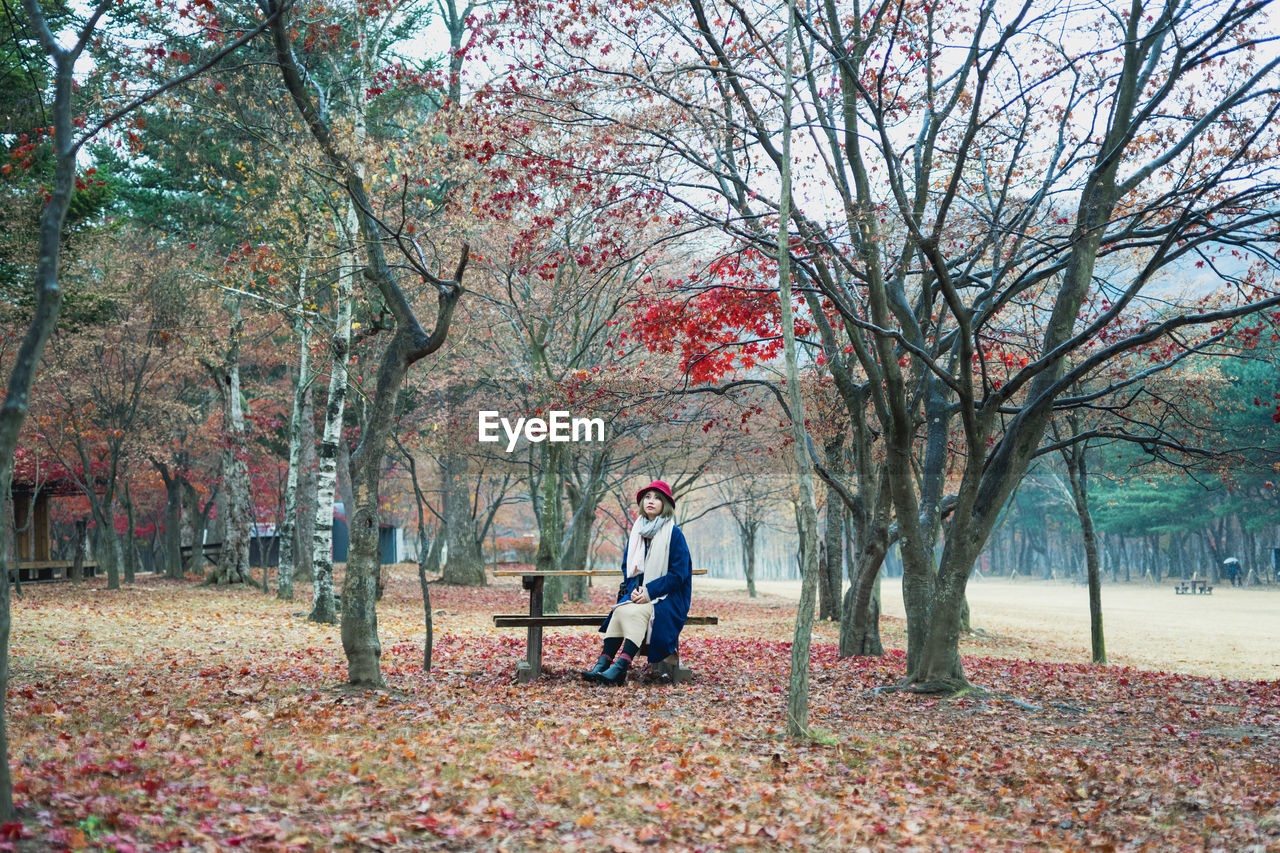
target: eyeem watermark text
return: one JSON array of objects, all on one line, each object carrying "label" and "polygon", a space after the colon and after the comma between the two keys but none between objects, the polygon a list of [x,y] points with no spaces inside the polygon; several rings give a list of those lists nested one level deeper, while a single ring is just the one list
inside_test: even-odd
[{"label": "eyeem watermark text", "polygon": [[536,443],[544,441],[559,442],[604,441],[605,425],[603,418],[570,417],[568,411],[552,410],[547,420],[540,418],[518,418],[513,426],[507,418],[501,417],[497,411],[480,411],[478,421],[478,438],[480,442],[493,443],[500,442],[499,427],[505,432],[507,439],[506,453],[513,452],[522,434],[528,441]]}]

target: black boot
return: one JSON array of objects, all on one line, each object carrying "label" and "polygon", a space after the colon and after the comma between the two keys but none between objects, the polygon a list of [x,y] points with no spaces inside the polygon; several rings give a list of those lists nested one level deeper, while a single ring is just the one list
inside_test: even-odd
[{"label": "black boot", "polygon": [[601,654],[593,668],[590,670],[580,672],[582,677],[587,682],[598,683],[602,674],[610,667],[611,660],[608,656]]}]

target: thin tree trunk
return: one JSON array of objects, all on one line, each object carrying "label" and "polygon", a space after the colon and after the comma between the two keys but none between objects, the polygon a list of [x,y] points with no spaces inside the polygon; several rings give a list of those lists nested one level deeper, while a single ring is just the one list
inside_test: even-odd
[{"label": "thin tree trunk", "polygon": [[165,558],[166,577],[181,580],[183,576],[183,567],[181,554],[182,500],[181,479],[175,474],[171,475],[166,464],[155,463],[162,476],[166,492]]},{"label": "thin tree trunk", "polygon": [[302,443],[310,438],[303,424],[304,401],[311,382],[309,357],[310,343],[310,327],[304,310],[307,300],[307,281],[313,241],[309,233],[300,267],[295,304],[295,331],[299,339],[298,369],[295,383],[293,404],[289,427],[289,456],[283,515],[278,532],[279,550],[277,597],[282,600],[292,600],[294,595],[295,541],[297,530],[299,481],[303,455]]},{"label": "thin tree trunk", "polygon": [[121,586],[120,574],[122,565],[122,552],[118,547],[118,541],[114,529],[114,519],[110,516],[110,505],[104,506],[106,498],[100,498],[96,495],[89,498],[89,505],[94,524],[95,554],[98,558],[99,564],[106,574],[108,590],[119,590]]},{"label": "thin tree trunk", "polygon": [[80,583],[84,576],[84,565],[86,558],[87,519],[80,518],[75,520],[75,535],[76,539],[73,564],[70,570],[70,576],[74,583]]},{"label": "thin tree trunk", "polygon": [[215,506],[221,487],[215,486],[203,508],[199,508],[199,500],[193,485],[183,476],[182,483],[185,503],[189,505],[190,511],[187,515],[191,524],[191,553],[184,571],[204,575],[203,541],[208,527],[210,515]]},{"label": "thin tree trunk", "polygon": [[225,444],[222,454],[222,521],[224,529],[219,562],[214,575],[205,582],[221,584],[253,583],[249,570],[249,543],[253,520],[247,459],[248,451],[240,382],[240,354],[244,323],[240,301],[238,297],[233,303],[232,320],[227,352],[221,370],[215,370],[217,385],[223,399]]},{"label": "thin tree trunk", "polygon": [[297,526],[294,538],[295,543],[293,575],[293,584],[313,584],[314,575],[312,566],[317,504],[317,469],[318,465],[315,423],[314,394],[315,386],[313,372],[311,381],[306,384],[303,396],[303,406],[300,422],[301,431],[300,442],[299,473],[297,496]]},{"label": "thin tree trunk", "polygon": [[[331,624],[338,621],[333,582],[333,531],[337,465],[348,381],[347,363],[350,347],[354,277],[360,273],[355,246],[354,205],[349,205],[346,233],[348,263],[341,273],[336,295],[337,318],[331,341],[330,377],[323,435],[318,453],[317,492],[313,540],[311,544],[311,560],[313,572],[313,603],[308,621]],[[352,507],[346,507],[349,531],[353,531]]]},{"label": "thin tree trunk", "polygon": [[756,537],[759,523],[749,518],[745,522],[741,521],[738,522],[743,558],[743,567],[749,598],[756,598],[758,594],[756,587]]},{"label": "thin tree trunk", "polygon": [[[606,450],[592,453],[584,482],[575,482],[567,477],[564,486],[570,509],[569,522],[562,538],[563,548],[562,566],[568,570],[585,571],[589,568],[588,563],[597,510],[603,497],[604,476],[608,454]],[[576,575],[568,577],[567,592],[569,600],[584,603],[589,602],[589,577],[585,575]]]},{"label": "thin tree trunk", "polygon": [[[1097,664],[1107,664],[1101,602],[1101,569],[1096,534],[1088,503],[1086,453],[1085,444],[1078,444],[1061,450],[1067,468],[1072,494],[1084,541],[1089,598],[1092,660]],[[1078,434],[1079,428],[1072,418],[1072,427],[1074,434]]]},{"label": "thin tree trunk", "polygon": [[433,615],[428,577],[429,555],[437,546],[440,538],[439,533],[429,541],[427,537],[427,529],[424,510],[427,501],[418,479],[415,458],[395,439],[406,461],[415,498],[418,524],[418,575],[423,602],[424,620],[423,671],[431,672],[434,634]]},{"label": "thin tree trunk", "polygon": [[11,497],[15,453],[23,424],[29,412],[31,389],[36,371],[60,312],[62,294],[59,284],[59,259],[63,226],[74,188],[75,151],[73,147],[72,102],[75,62],[84,44],[70,51],[59,46],[45,22],[38,0],[23,0],[27,16],[44,49],[54,60],[52,112],[54,164],[53,184],[40,219],[38,257],[33,285],[34,309],[12,365],[0,411],[0,821],[11,823],[15,821],[7,732],[7,694],[9,670],[9,643],[12,620],[9,573],[14,552]]},{"label": "thin tree trunk", "polygon": [[136,516],[135,508],[130,496],[127,479],[122,479],[120,496],[125,513],[127,523],[125,532],[121,537],[121,546],[124,552],[124,583],[129,584],[135,583],[138,563],[135,544]]},{"label": "thin tree trunk", "polygon": [[787,735],[794,738],[809,736],[809,689],[810,645],[817,583],[818,529],[812,466],[807,454],[809,438],[805,429],[805,411],[800,389],[793,314],[788,225],[791,212],[790,138],[791,134],[791,71],[794,45],[795,17],[794,0],[789,0],[784,83],[781,178],[782,188],[779,211],[778,248],[780,304],[790,413],[790,424],[799,481],[799,534],[802,545],[801,588],[791,654],[786,722]]}]

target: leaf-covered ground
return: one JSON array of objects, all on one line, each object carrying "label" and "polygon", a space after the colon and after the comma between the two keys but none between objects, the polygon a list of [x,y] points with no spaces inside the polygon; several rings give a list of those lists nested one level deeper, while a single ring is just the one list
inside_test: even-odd
[{"label": "leaf-covered ground", "polygon": [[[547,630],[544,679],[526,688],[512,684],[524,633],[491,628],[491,613],[520,611],[527,601],[515,579],[479,591],[433,586],[437,630],[435,671],[421,671],[421,603],[411,569],[397,568],[380,611],[388,691],[348,692],[338,628],[305,623],[306,601],[286,603],[252,590],[219,590],[155,580],[110,593],[99,583],[29,586],[14,606],[9,716],[10,755],[22,824],[0,827],[4,847],[21,849],[218,850],[717,850],[1280,849],[1280,683],[1230,681],[1116,668],[1027,662],[1035,647],[1010,638],[988,637],[966,648],[969,679],[990,690],[949,700],[873,690],[893,683],[904,667],[901,650],[878,659],[838,659],[835,626],[819,625],[813,648],[811,719],[816,737],[800,743],[782,738],[792,605],[730,593],[694,603],[696,612],[719,614],[720,626],[685,631],[681,657],[698,673],[695,683],[670,687],[594,688],[575,673],[595,658],[598,637],[588,627]],[[889,622],[885,642],[902,649],[902,625]]]}]

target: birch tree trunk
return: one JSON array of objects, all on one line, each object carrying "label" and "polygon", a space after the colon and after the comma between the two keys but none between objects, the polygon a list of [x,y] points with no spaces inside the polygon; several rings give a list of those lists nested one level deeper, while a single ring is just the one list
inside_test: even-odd
[{"label": "birch tree trunk", "polygon": [[277,597],[282,600],[292,600],[294,595],[295,539],[297,530],[299,481],[304,437],[303,419],[305,398],[311,382],[309,359],[310,327],[304,312],[309,264],[313,240],[308,236],[299,273],[296,302],[295,330],[299,339],[298,369],[289,428],[289,457],[283,516],[278,534],[279,550]]},{"label": "birch tree trunk", "polygon": [[213,576],[205,582],[219,585],[251,582],[249,570],[249,545],[253,519],[247,458],[248,451],[240,382],[240,354],[244,323],[240,299],[235,299],[228,348],[221,370],[215,372],[216,382],[223,401],[225,444],[222,454],[222,473],[221,504],[224,533],[218,565]]},{"label": "birch tree trunk", "polygon": [[314,398],[315,376],[313,372],[311,381],[304,388],[300,426],[301,432],[298,487],[297,492],[297,528],[295,534],[294,582],[312,584],[314,576],[312,565],[317,503],[317,473],[318,461],[316,440]]},{"label": "birch tree trunk", "polygon": [[[350,348],[354,279],[360,270],[354,242],[356,233],[354,204],[349,204],[346,224],[348,263],[339,278],[335,296],[337,313],[334,332],[330,342],[331,358],[330,377],[323,434],[318,454],[316,477],[316,502],[313,540],[311,544],[311,560],[313,576],[313,605],[308,621],[332,624],[338,622],[334,594],[332,542],[338,453],[348,382],[347,364]],[[345,507],[349,521],[351,516],[351,507]]]}]

